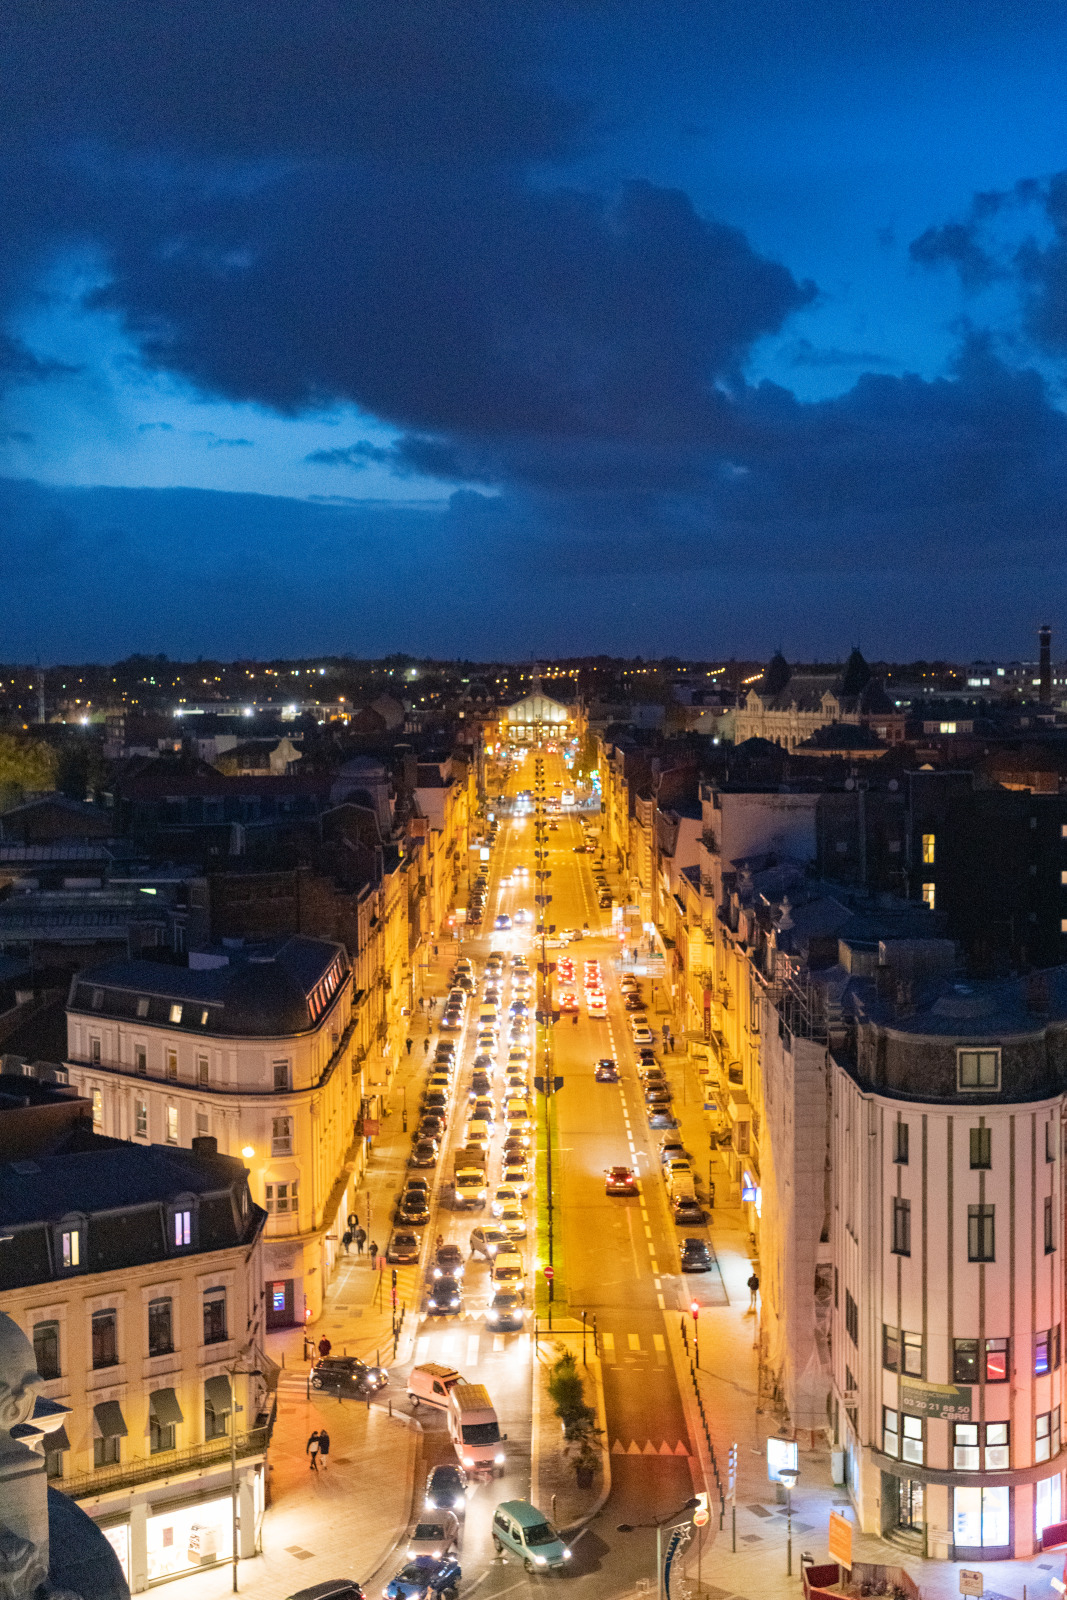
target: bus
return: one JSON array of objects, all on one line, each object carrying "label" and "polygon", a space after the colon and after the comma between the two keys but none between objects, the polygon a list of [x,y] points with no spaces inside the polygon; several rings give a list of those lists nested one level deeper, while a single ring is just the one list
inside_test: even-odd
[{"label": "bus", "polygon": [[564,789],[561,796],[561,803],[563,807],[572,807],[575,803],[575,795],[574,790]]}]

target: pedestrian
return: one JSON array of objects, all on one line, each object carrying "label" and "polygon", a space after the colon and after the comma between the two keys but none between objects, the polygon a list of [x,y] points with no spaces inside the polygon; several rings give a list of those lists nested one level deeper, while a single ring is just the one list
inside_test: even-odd
[{"label": "pedestrian", "polygon": [[378,1254],[378,1247],[376,1242],[371,1240],[368,1245],[368,1254],[372,1267],[376,1265]]},{"label": "pedestrian", "polygon": [[424,1056],[429,1054],[431,1040],[428,1035],[424,1041]]},{"label": "pedestrian", "polygon": [[439,1252],[443,1247],[444,1243],[443,1234],[438,1233],[436,1241],[436,1250]]},{"label": "pedestrian", "polygon": [[414,1041],[409,1035],[406,1039],[406,1052],[410,1057]]},{"label": "pedestrian", "polygon": [[330,1437],[327,1430],[324,1428],[320,1430],[319,1439],[319,1453],[324,1471],[328,1465],[327,1460],[330,1448]]},{"label": "pedestrian", "polygon": [[357,1225],[352,1235],[354,1241],[356,1245],[357,1255],[362,1257],[367,1234],[361,1225]]},{"label": "pedestrian", "polygon": [[345,1255],[348,1255],[353,1236],[350,1230],[346,1229],[342,1236],[341,1240]]},{"label": "pedestrian", "polygon": [[421,1013],[424,1009],[425,1002],[424,997],[420,996],[419,1001],[419,1007]]},{"label": "pedestrian", "polygon": [[318,1458],[320,1447],[320,1432],[316,1429],[309,1437],[306,1447],[306,1452],[309,1456],[309,1470],[318,1473]]},{"label": "pedestrian", "polygon": [[329,1356],[332,1346],[331,1341],[323,1334],[318,1343],[318,1348],[320,1359],[324,1359]]},{"label": "pedestrian", "polygon": [[750,1301],[749,1310],[755,1312],[757,1308],[757,1298],[760,1286],[760,1280],[754,1271],[747,1280],[747,1286],[750,1292]]},{"label": "pedestrian", "polygon": [[433,955],[435,959],[438,958],[438,945],[435,943],[433,946]]},{"label": "pedestrian", "polygon": [[577,1025],[579,1020],[578,1012],[575,1012],[572,1018],[573,1025]]}]

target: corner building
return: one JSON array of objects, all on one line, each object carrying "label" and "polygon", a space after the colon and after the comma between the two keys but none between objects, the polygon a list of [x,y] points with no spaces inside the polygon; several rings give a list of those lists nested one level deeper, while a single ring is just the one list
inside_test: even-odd
[{"label": "corner building", "polygon": [[188,955],[187,967],[146,961],[118,961],[87,969],[73,979],[67,1005],[69,1082],[92,1104],[95,1131],[137,1143],[190,1148],[197,1138],[213,1137],[221,1152],[244,1159],[254,1200],[267,1214],[263,1253],[266,1330],[317,1319],[363,1162],[361,1066],[356,1056],[352,974],[343,945],[298,937],[255,944],[233,941]]},{"label": "corner building", "polygon": [[943,941],[917,941],[851,984],[844,1014],[830,1041],[831,1246],[834,1265],[831,1426],[862,1528],[932,1557],[973,1562],[1031,1556],[1045,1527],[1063,1519],[1064,1085],[1067,1080],[1067,968],[1006,982],[963,982],[937,970]]}]

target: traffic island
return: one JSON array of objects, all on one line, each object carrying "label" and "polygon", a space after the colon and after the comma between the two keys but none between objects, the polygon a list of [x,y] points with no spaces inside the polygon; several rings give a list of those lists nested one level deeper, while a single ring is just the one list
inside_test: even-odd
[{"label": "traffic island", "polygon": [[584,1366],[582,1329],[571,1321],[565,1328],[539,1340],[535,1370],[533,1487],[537,1505],[549,1516],[555,1526],[572,1534],[594,1517],[607,1500],[611,1486],[610,1458],[606,1442],[606,1420],[601,1362],[587,1333]]}]

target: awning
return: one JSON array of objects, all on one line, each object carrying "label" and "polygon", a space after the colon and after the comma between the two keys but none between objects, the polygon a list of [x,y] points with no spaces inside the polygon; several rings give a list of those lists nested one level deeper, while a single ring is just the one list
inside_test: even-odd
[{"label": "awning", "polygon": [[128,1433],[119,1402],[113,1400],[97,1403],[94,1407],[94,1419],[97,1436],[102,1438],[119,1437],[127,1437]]},{"label": "awning", "polygon": [[47,1454],[59,1451],[66,1451],[70,1449],[70,1442],[65,1427],[61,1425],[60,1427],[52,1431],[44,1436],[44,1447]]},{"label": "awning", "polygon": [[207,1406],[217,1417],[229,1414],[232,1408],[232,1399],[230,1381],[227,1375],[223,1374],[205,1379],[205,1401]]},{"label": "awning", "polygon": [[150,1410],[161,1425],[181,1424],[184,1419],[173,1388],[165,1388],[150,1393]]}]

